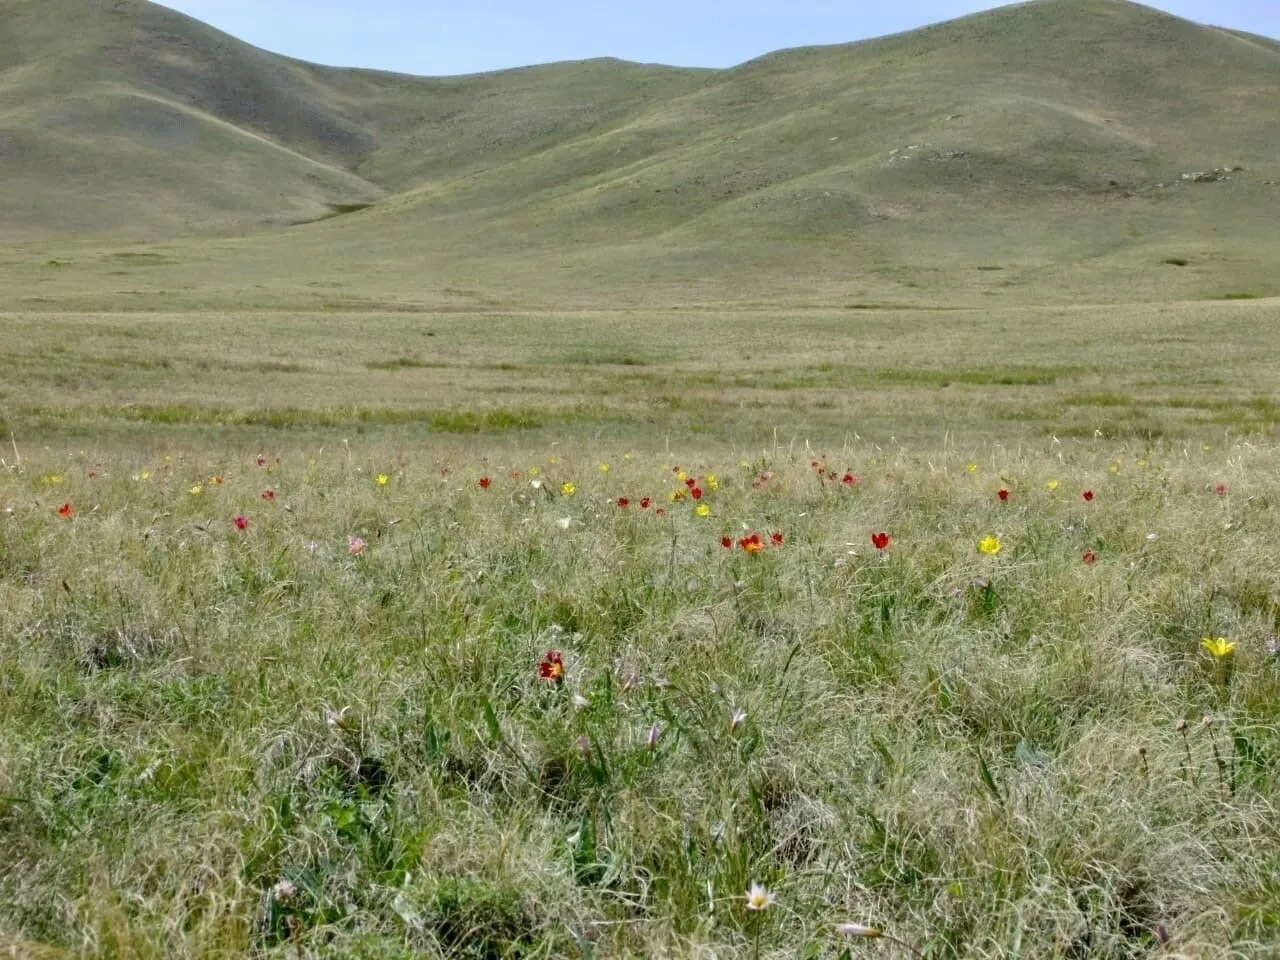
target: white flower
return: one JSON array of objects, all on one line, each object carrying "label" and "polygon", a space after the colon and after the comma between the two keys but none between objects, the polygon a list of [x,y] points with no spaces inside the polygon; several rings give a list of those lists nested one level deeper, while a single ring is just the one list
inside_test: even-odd
[{"label": "white flower", "polygon": [[572,518],[568,516],[557,519],[556,524],[562,530],[568,530],[572,523]]},{"label": "white flower", "polygon": [[777,897],[758,883],[753,882],[746,893],[746,906],[748,910],[757,911],[762,911],[774,905]]},{"label": "white flower", "polygon": [[743,727],[747,718],[747,713],[741,708],[735,708],[731,714],[730,723],[730,731],[735,732]]}]

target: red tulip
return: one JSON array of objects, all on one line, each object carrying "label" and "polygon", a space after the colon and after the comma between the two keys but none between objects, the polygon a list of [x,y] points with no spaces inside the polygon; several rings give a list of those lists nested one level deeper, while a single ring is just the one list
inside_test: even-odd
[{"label": "red tulip", "polygon": [[548,650],[538,667],[538,675],[540,679],[559,684],[564,680],[565,670],[562,654],[557,650]]}]

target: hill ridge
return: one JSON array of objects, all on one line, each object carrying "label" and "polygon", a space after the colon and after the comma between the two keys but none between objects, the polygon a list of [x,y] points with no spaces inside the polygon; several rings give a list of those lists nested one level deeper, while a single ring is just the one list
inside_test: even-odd
[{"label": "hill ridge", "polygon": [[[1127,0],[1034,0],[883,38],[778,51],[725,70],[687,69],[601,58],[454,77],[421,77],[312,64],[256,49],[191,18],[143,0],[0,0],[0,140],[0,176],[15,188],[0,194],[0,234],[9,242],[153,242],[203,236],[240,237],[268,262],[283,245],[307,249],[307,268],[335,275],[374,257],[378,282],[404,288],[538,287],[556,276],[565,290],[587,290],[606,276],[671,287],[836,281],[853,293],[948,277],[973,297],[1000,296],[1000,283],[1076,284],[1086,263],[1123,273],[1130,263],[1199,257],[1240,264],[1239,276],[1256,287],[1266,219],[1275,209],[1280,135],[1267,120],[1280,84],[1280,43],[1193,23]],[[1183,187],[1183,173],[1238,167],[1208,189]],[[1000,278],[963,273],[1001,264]]]}]

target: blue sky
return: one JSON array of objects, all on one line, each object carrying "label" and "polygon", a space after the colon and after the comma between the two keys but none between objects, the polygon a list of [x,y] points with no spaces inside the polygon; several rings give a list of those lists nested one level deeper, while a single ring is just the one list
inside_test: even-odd
[{"label": "blue sky", "polygon": [[[1000,5],[980,0],[900,0],[864,2],[857,0],[466,0],[212,0],[164,0],[166,4],[265,49],[325,64],[370,67],[427,75],[467,73],[536,63],[603,56],[690,66],[729,66],[776,49],[811,44],[846,42],[909,29]],[[1155,0],[1151,5],[1190,19],[1280,38],[1280,0]]]}]

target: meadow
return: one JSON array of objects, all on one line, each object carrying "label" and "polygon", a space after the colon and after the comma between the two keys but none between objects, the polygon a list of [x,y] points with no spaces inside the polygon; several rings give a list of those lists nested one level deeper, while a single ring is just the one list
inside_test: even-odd
[{"label": "meadow", "polygon": [[1184,21],[1123,0],[1040,0],[865,43],[782,51],[721,71],[600,60],[437,79],[325,67],[264,52],[147,0],[0,0],[0,801],[0,955],[24,958],[842,958],[1248,958],[1280,955],[1280,320],[1276,40]]},{"label": "meadow", "polygon": [[1280,938],[1280,690],[1276,417],[1273,301],[1014,310],[566,311],[556,314],[6,314],[0,519],[0,943],[20,957],[324,956],[1264,957]]}]

